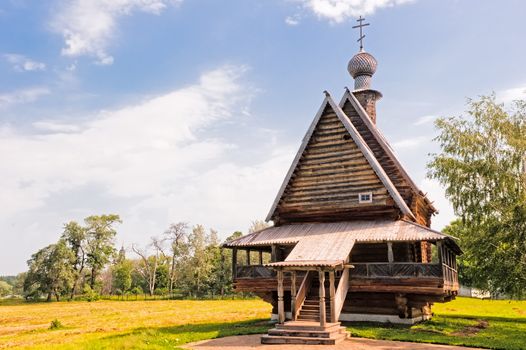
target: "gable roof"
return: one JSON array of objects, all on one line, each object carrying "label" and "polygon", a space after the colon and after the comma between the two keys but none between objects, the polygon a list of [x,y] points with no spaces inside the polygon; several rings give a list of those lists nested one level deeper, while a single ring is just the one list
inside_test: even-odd
[{"label": "gable roof", "polygon": [[267,216],[266,220],[268,221],[272,219],[279,204],[303,155],[321,117],[328,106],[332,109],[351,137],[354,142],[358,147],[365,158],[385,187],[397,206],[403,214],[415,220],[415,217],[406,203],[403,199],[395,186],[380,164],[367,144],[346,115],[339,105],[335,103],[328,92],[325,92],[325,98],[322,104],[302,141],[302,143],[288,171],[277,195]]},{"label": "gable roof", "polygon": [[[461,252],[456,243],[454,237],[407,220],[358,220],[351,221],[328,223],[314,223],[292,224],[271,227],[249,234],[223,244],[224,247],[234,248],[268,246],[273,244],[292,245],[297,243],[298,245],[305,240],[296,254],[292,255],[291,259],[297,260],[336,259],[351,245],[351,241],[362,243],[413,241],[432,241],[447,240],[456,252]],[[329,254],[326,250],[330,248],[334,252]],[[316,252],[323,250],[323,257]]]},{"label": "gable roof", "polygon": [[435,212],[438,212],[431,202],[419,188],[409,175],[398,159],[390,145],[383,134],[372,121],[366,111],[353,93],[352,94],[348,88],[345,88],[345,92],[339,104],[340,108],[344,108],[346,102],[349,101],[355,110],[365,126],[366,126],[387,156],[394,164],[402,177],[409,185],[415,193],[422,195],[431,209]]}]

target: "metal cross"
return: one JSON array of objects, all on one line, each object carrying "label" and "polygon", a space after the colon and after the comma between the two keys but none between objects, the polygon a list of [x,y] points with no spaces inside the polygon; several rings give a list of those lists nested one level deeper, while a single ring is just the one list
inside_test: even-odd
[{"label": "metal cross", "polygon": [[362,22],[366,20],[361,15],[358,20],[356,21],[360,23],[357,25],[352,27],[353,29],[358,28],[360,28],[360,36],[358,40],[356,41],[360,42],[360,51],[363,50],[363,40],[365,37],[362,30],[363,27],[368,26],[371,24],[369,23],[364,23]]}]

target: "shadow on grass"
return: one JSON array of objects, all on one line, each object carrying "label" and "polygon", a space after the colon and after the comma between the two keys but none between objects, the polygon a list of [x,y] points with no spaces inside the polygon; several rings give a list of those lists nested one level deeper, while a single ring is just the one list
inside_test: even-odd
[{"label": "shadow on grass", "polygon": [[167,327],[153,328],[149,327],[141,328],[137,328],[131,331],[121,334],[108,336],[100,339],[94,344],[90,344],[89,348],[105,349],[162,349],[167,348],[174,349],[174,346],[178,346],[197,341],[236,335],[243,335],[265,333],[272,326],[268,319],[258,319],[249,321],[237,322],[208,323],[196,324],[189,324]]}]

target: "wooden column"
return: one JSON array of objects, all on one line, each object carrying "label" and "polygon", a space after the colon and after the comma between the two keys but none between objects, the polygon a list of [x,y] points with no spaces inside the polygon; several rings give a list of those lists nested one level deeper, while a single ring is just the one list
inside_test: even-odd
[{"label": "wooden column", "polygon": [[271,262],[277,262],[277,247],[274,243],[272,246],[271,244]]},{"label": "wooden column", "polygon": [[278,323],[282,324],[285,320],[284,299],[283,277],[283,270],[279,268],[277,272],[278,286]]},{"label": "wooden column", "polygon": [[250,256],[250,249],[247,249],[246,252],[246,265],[249,266],[251,265]]},{"label": "wooden column", "polygon": [[235,279],[236,277],[237,271],[237,248],[233,248],[232,253],[232,278]]},{"label": "wooden column", "polygon": [[438,257],[439,264],[443,264],[443,256],[442,245],[442,241],[437,241],[436,244],[437,249]]},{"label": "wooden column", "polygon": [[387,244],[388,248],[388,261],[389,263],[393,263],[394,261],[393,244],[392,242],[388,242]]},{"label": "wooden column", "polygon": [[263,253],[260,249],[259,254],[259,265],[263,265]]},{"label": "wooden column", "polygon": [[291,271],[291,312],[292,320],[295,321],[296,319],[296,311],[295,313],[296,307],[296,271]]},{"label": "wooden column", "polygon": [[325,294],[325,271],[321,270],[319,272],[319,298],[320,320],[320,326],[324,327],[326,324],[326,315]]},{"label": "wooden column", "polygon": [[330,304],[330,310],[331,314],[330,315],[331,323],[335,323],[337,322],[336,315],[335,294],[335,273],[332,269],[329,273],[329,278],[330,286],[329,290]]}]

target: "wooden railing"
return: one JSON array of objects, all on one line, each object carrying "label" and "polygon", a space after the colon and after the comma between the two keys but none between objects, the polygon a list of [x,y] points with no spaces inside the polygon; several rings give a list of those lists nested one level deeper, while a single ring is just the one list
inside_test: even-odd
[{"label": "wooden railing", "polygon": [[401,263],[393,262],[395,263],[353,263],[354,267],[351,272],[351,278],[355,277],[378,278],[384,277],[395,278],[408,278],[412,277],[423,278],[442,278],[442,268],[440,264],[416,263],[403,262]]},{"label": "wooden railing", "polygon": [[296,297],[294,303],[294,308],[292,316],[292,320],[296,320],[299,311],[302,307],[308,293],[310,289],[315,272],[316,271],[307,271],[299,288],[296,294]]},{"label": "wooden railing", "polygon": [[346,298],[349,286],[349,268],[345,268],[342,272],[334,298],[334,310],[331,310],[332,322],[337,322],[339,318],[342,309]]},{"label": "wooden railing", "polygon": [[264,266],[260,265],[247,265],[243,266],[236,266],[234,278],[271,278],[276,276],[276,272]]},{"label": "wooden railing", "polygon": [[446,289],[455,290],[459,288],[458,281],[458,274],[457,270],[452,267],[445,264],[441,264],[443,265],[443,270],[444,286]]}]

